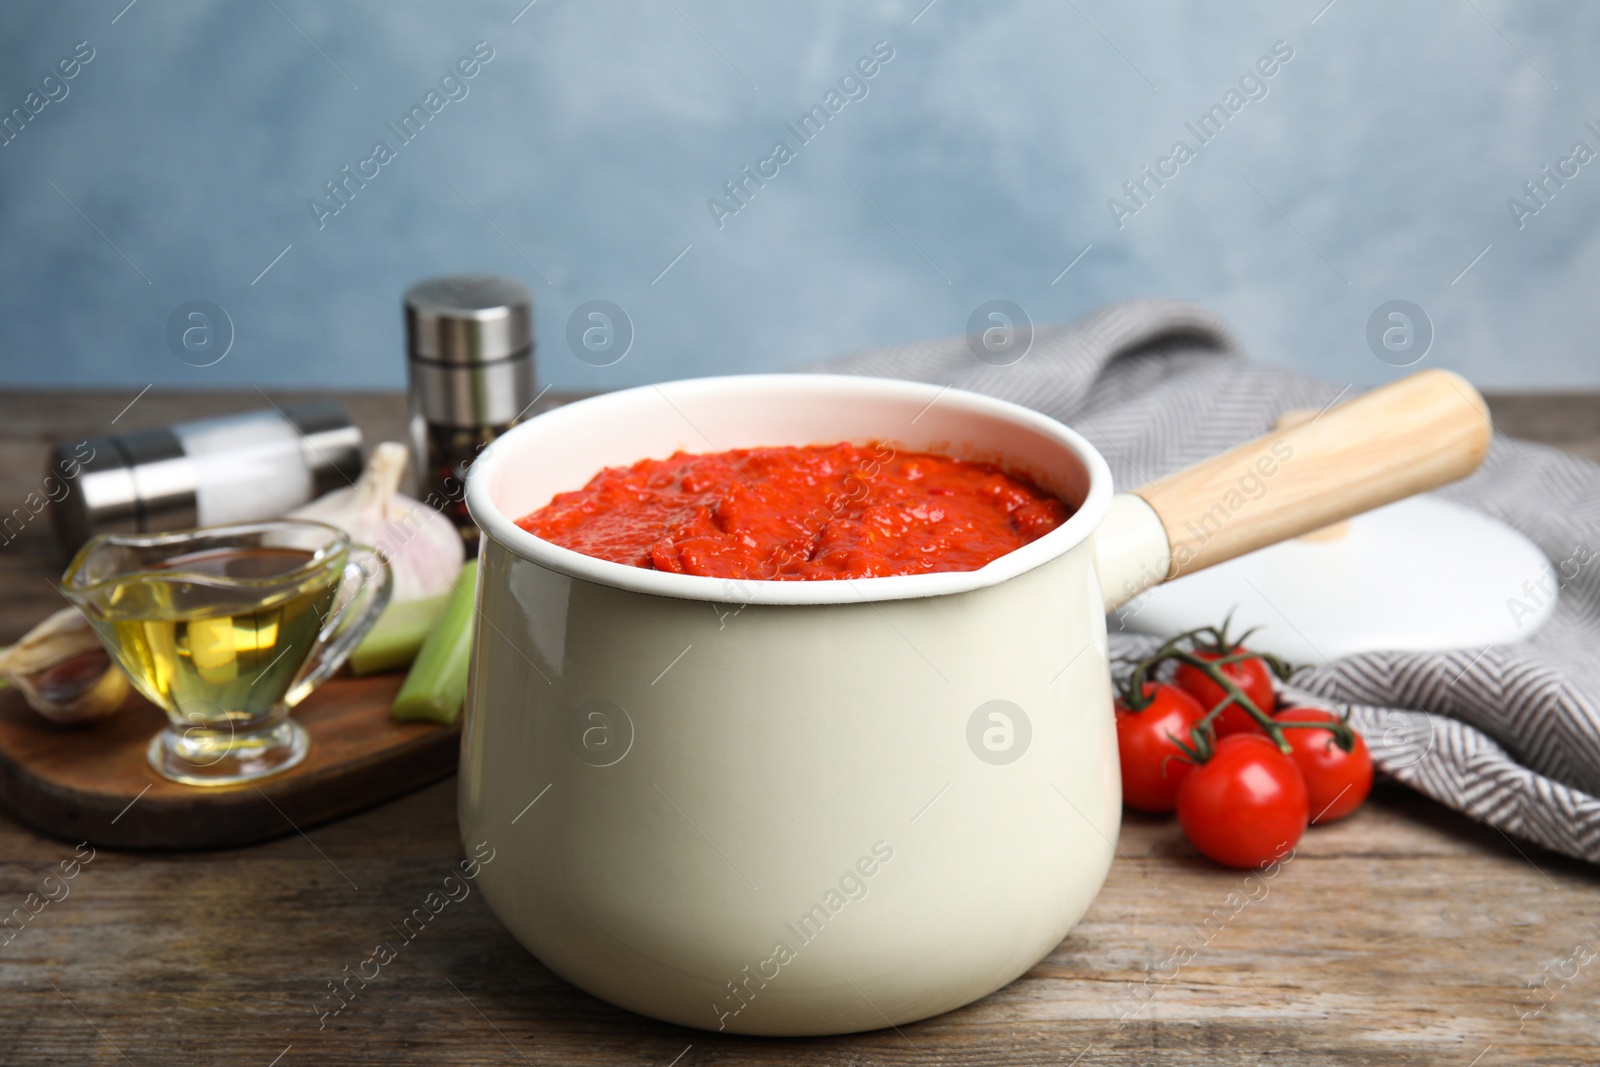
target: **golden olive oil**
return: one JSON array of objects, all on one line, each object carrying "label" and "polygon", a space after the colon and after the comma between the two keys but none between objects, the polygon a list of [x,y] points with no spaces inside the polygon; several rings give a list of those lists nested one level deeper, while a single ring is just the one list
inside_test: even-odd
[{"label": "golden olive oil", "polygon": [[335,602],[343,560],[312,568],[313,552],[273,547],[226,547],[180,555],[126,576],[100,597],[91,621],[139,691],[157,705],[199,727],[266,716],[282,700],[312,650]]}]

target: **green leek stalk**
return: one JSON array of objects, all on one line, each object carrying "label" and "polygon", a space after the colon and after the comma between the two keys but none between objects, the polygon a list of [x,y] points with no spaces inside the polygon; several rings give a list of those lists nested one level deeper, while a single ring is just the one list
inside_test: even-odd
[{"label": "green leek stalk", "polygon": [[449,594],[388,605],[368,633],[352,652],[348,662],[354,675],[363,676],[397,669],[412,664],[428,634],[433,630],[443,611]]},{"label": "green leek stalk", "polygon": [[428,634],[404,683],[391,708],[391,717],[398,721],[422,720],[450,724],[456,720],[464,701],[467,684],[475,611],[475,580],[478,562],[470,561],[463,568],[432,631]]}]

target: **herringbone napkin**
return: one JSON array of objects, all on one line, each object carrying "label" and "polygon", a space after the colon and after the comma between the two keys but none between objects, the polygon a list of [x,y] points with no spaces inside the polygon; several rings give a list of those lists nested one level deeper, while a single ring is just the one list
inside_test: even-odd
[{"label": "herringbone napkin", "polygon": [[[1554,617],[1527,643],[1435,653],[1376,652],[1297,672],[1290,688],[1320,702],[1348,706],[1379,767],[1397,780],[1483,823],[1573,857],[1600,862],[1600,569],[1591,565],[1565,580]],[[1131,488],[1267,432],[1280,412],[1326,405],[1340,393],[1335,385],[1248,361],[1225,325],[1201,308],[1171,301],[1143,300],[1107,307],[1070,326],[1039,331],[1025,357],[1003,367],[978,359],[964,337],[884,348],[845,357],[818,370],[914,379],[989,394],[1045,412],[1082,433],[1106,456],[1119,488]],[[1483,469],[1439,494],[1521,529],[1555,562],[1590,556],[1600,510],[1600,467],[1557,450],[1496,435]],[[1147,640],[1112,631],[1112,654],[1135,654]]]}]

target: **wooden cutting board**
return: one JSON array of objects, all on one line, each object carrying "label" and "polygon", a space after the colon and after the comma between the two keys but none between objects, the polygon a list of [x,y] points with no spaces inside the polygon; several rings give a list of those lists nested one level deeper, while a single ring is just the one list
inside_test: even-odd
[{"label": "wooden cutting board", "polygon": [[146,763],[146,745],[165,722],[163,713],[135,693],[112,719],[87,727],[69,728],[52,725],[34,712],[14,689],[0,691],[0,801],[22,821],[69,842],[135,849],[194,849],[236,846],[293,833],[406,793],[451,774],[456,768],[461,728],[427,723],[396,723],[387,713],[404,673],[361,678],[339,675],[321,685],[293,714],[311,735],[311,752],[299,766],[255,784],[216,788],[183,786],[160,777]]}]

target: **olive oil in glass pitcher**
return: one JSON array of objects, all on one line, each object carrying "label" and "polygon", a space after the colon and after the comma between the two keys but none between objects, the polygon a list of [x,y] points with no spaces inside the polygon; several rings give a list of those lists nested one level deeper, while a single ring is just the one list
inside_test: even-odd
[{"label": "olive oil in glass pitcher", "polygon": [[300,763],[310,747],[306,730],[289,718],[289,710],[339,667],[389,599],[389,570],[373,550],[351,545],[345,533],[319,522],[281,521],[218,527],[171,534],[98,537],[84,546],[65,576],[64,591],[91,622],[107,649],[145,697],[165,711],[170,723],[149,745],[149,762],[162,776],[194,785],[233,784],[257,779]]}]

